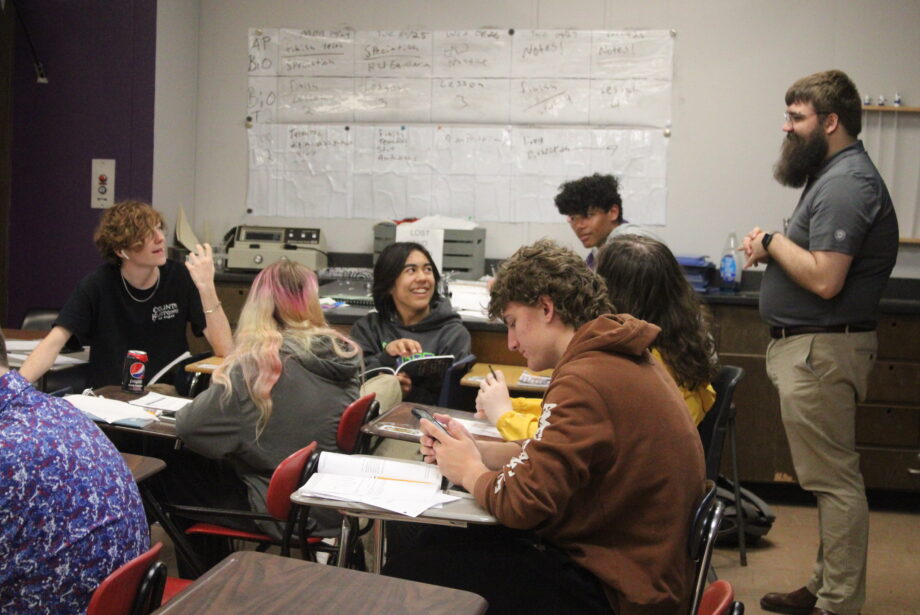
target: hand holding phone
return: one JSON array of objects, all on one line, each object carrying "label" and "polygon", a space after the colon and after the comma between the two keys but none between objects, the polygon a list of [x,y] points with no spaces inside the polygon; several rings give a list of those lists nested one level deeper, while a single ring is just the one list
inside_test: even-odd
[{"label": "hand holding phone", "polygon": [[441,429],[444,433],[450,435],[445,425],[434,418],[430,412],[423,408],[417,407],[413,407],[411,413],[414,416],[420,420],[425,419],[429,421],[437,427]]}]

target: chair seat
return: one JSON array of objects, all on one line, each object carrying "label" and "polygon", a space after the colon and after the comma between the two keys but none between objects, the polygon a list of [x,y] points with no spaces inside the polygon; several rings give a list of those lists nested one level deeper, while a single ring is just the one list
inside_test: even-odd
[{"label": "chair seat", "polygon": [[167,577],[162,598],[162,603],[165,604],[177,594],[183,590],[189,585],[193,583],[193,580],[182,579],[174,577]]}]

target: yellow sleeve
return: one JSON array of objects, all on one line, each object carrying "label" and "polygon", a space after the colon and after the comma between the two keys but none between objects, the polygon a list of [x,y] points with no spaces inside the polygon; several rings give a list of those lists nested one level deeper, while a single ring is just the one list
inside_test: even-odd
[{"label": "yellow sleeve", "polygon": [[512,410],[500,416],[495,426],[506,441],[522,440],[533,437],[537,429],[539,417],[542,412],[542,400],[538,398],[529,398],[520,397],[512,399]]},{"label": "yellow sleeve", "polygon": [[[713,406],[715,399],[715,392],[710,383],[705,383],[700,385],[694,389],[688,389],[682,386],[678,385],[678,387],[688,408],[690,415],[695,425],[699,425],[708,410]],[[676,381],[674,374],[670,366],[663,359],[658,350],[653,348],[651,351],[653,355],[666,369],[671,376]]]}]

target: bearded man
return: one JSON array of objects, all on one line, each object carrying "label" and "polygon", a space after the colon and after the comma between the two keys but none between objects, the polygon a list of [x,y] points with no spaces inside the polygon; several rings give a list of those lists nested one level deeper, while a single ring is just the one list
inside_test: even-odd
[{"label": "bearded man", "polygon": [[874,363],[877,345],[876,324],[879,300],[898,255],[898,222],[887,187],[857,137],[861,129],[861,103],[855,86],[844,72],[833,70],[807,76],[794,83],[786,93],[785,140],[773,174],[782,185],[804,189],[785,235],[756,228],[744,237],[745,268],[765,262],[767,266],[761,287],[760,310],[773,338],[767,349],[767,372],[779,392],[782,417],[800,486],[816,495],[819,510],[820,544],[812,576],[804,587],[789,593],[770,593],[761,599],[763,610],[798,615],[856,615],[865,601],[866,558],[868,539],[868,509],[855,441],[856,402],[865,398],[868,375]]}]

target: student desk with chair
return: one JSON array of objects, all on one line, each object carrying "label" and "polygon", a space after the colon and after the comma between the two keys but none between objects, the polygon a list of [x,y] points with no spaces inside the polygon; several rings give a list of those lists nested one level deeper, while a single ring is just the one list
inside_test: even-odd
[{"label": "student desk with chair", "polygon": [[415,518],[364,503],[307,496],[295,491],[291,496],[291,501],[297,505],[310,507],[331,508],[343,515],[337,562],[338,567],[347,567],[348,547],[352,538],[353,525],[352,520],[365,518],[373,520],[374,563],[372,572],[379,574],[383,564],[381,554],[385,553],[386,521],[398,521],[459,527],[466,527],[471,524],[497,525],[497,519],[478,504],[470,493],[448,490],[449,494],[459,496],[457,500],[427,510]]},{"label": "student desk with chair", "polygon": [[[32,352],[32,344],[40,341],[47,335],[48,331],[13,329],[2,328],[2,333],[7,342],[7,348],[10,367],[18,369],[24,362],[26,356]],[[58,356],[50,369],[39,379],[37,388],[44,392],[49,392],[47,385],[49,374],[65,375],[71,370],[78,370],[89,362],[89,347],[83,347],[81,350],[69,353],[63,352]],[[29,343],[30,349],[19,349],[17,343]],[[84,381],[85,375],[80,372],[78,380]],[[73,385],[73,381],[67,384]]]},{"label": "student desk with chair", "polygon": [[470,592],[409,581],[251,551],[244,551],[231,554],[156,611],[153,615],[229,615],[257,613],[261,615],[286,615],[290,613],[346,613],[350,615],[375,615],[393,613],[409,615],[481,615],[489,606],[483,598]]}]

